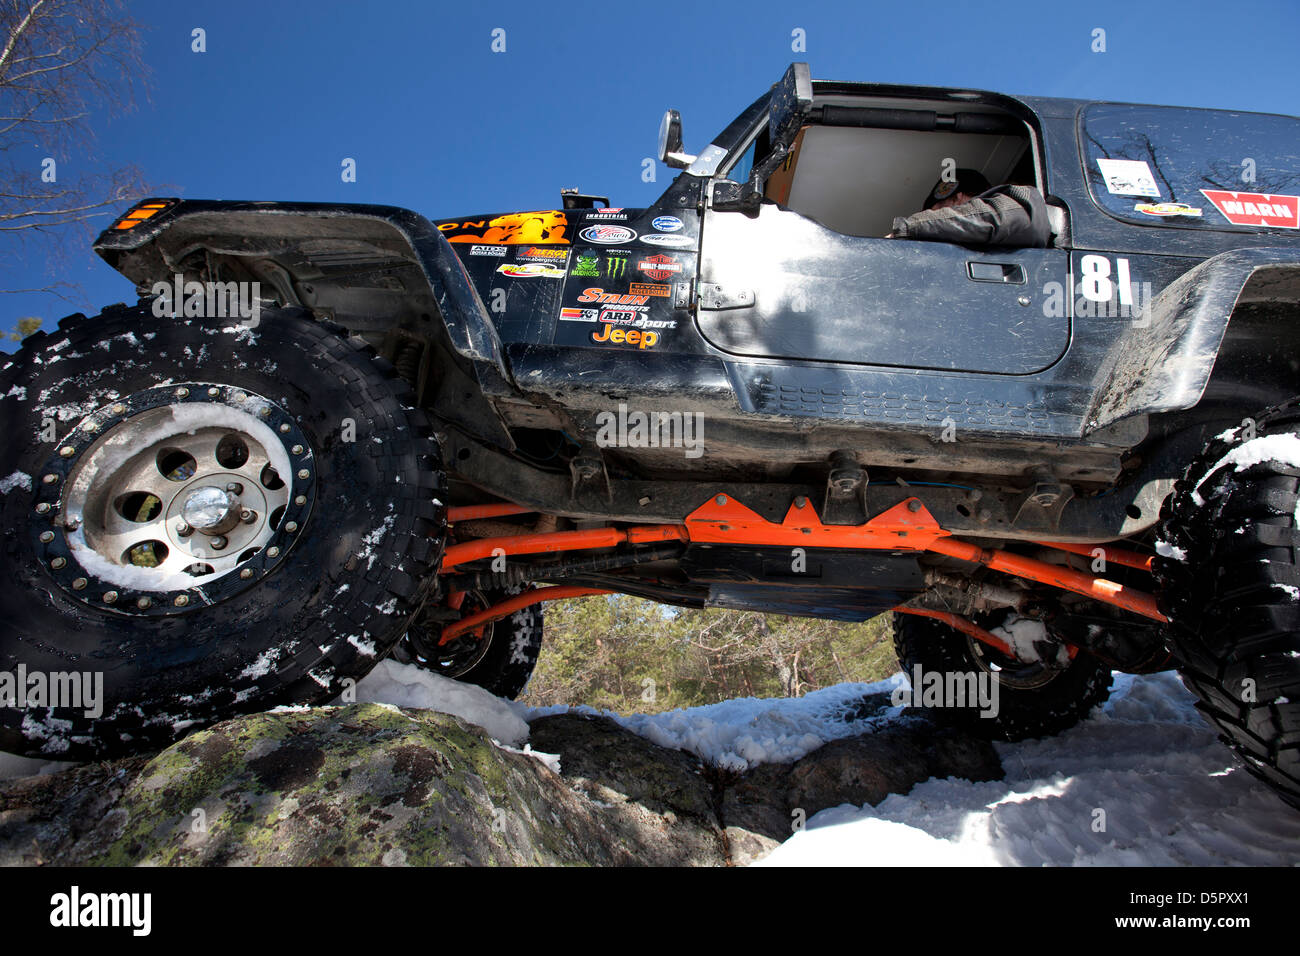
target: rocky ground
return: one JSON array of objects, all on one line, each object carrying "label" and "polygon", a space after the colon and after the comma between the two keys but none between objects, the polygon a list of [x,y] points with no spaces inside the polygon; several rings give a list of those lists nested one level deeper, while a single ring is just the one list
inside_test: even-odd
[{"label": "rocky ground", "polygon": [[709,767],[691,754],[658,746],[606,718],[568,714],[535,718],[529,727],[529,748],[540,754],[558,754],[560,763],[496,744],[480,726],[433,711],[362,702],[352,705],[260,714],[227,721],[193,734],[156,755],[101,763],[0,783],[0,865],[218,865],[422,865],[445,864],[743,865],[765,856],[807,818],[830,806],[874,804],[931,777],[1000,780],[1003,771],[992,745],[933,725],[923,717],[896,719],[863,736],[832,741],[791,764],[763,764],[740,774]]}]

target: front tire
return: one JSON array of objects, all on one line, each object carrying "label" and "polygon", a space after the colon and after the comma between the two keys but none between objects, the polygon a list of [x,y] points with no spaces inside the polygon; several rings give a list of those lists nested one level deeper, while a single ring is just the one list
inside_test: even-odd
[{"label": "front tire", "polygon": [[48,698],[0,708],[0,750],[68,759],[93,759],[166,745],[188,728],[280,704],[322,704],[369,671],[395,645],[428,589],[445,533],[439,451],[430,429],[392,369],[359,339],[347,340],[300,310],[264,310],[255,328],[235,320],[157,317],[143,305],[64,319],[55,333],[32,335],[0,373],[0,414],[6,425],[0,462],[0,673],[78,674],[91,695],[101,683],[97,701]]},{"label": "front tire", "polygon": [[1300,500],[1300,399],[1262,413],[1251,429],[1250,421],[1211,440],[1164,505],[1159,533],[1161,557],[1155,563],[1162,611],[1172,618],[1170,640],[1183,682],[1198,698],[1198,707],[1252,773],[1268,784],[1290,805],[1300,809],[1300,528],[1296,519]]}]

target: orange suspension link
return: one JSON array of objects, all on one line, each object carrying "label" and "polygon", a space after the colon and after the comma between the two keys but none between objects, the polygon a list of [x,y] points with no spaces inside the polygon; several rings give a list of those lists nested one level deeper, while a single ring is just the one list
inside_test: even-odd
[{"label": "orange suspension link", "polygon": [[526,607],[546,601],[613,593],[605,589],[567,585],[530,589],[486,609],[470,615],[444,629],[439,637],[439,646],[444,645],[465,633],[476,629],[487,623],[510,615]]}]

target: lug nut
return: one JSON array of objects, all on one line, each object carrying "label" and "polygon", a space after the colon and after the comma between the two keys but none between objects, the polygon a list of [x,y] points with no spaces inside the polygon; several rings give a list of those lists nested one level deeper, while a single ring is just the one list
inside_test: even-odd
[{"label": "lug nut", "polygon": [[297,495],[294,499],[294,504],[297,506],[301,506],[306,504],[307,499],[305,495]]},{"label": "lug nut", "polygon": [[297,473],[297,477],[302,480],[307,480],[310,476],[310,472],[306,469],[300,469]]},{"label": "lug nut", "polygon": [[240,578],[246,580],[251,579],[254,573],[251,568],[245,568],[240,571]]},{"label": "lug nut", "polygon": [[51,562],[51,567],[56,570],[62,569],[66,564],[66,560],[62,557],[56,557]]},{"label": "lug nut", "polygon": [[48,514],[52,507],[46,502],[42,502],[37,504],[35,509],[38,514]]},{"label": "lug nut", "polygon": [[62,457],[70,457],[75,453],[75,449],[71,446],[62,446],[59,450],[59,455]]},{"label": "lug nut", "polygon": [[268,548],[266,552],[269,558],[273,558],[277,557],[280,553],[280,548],[276,546],[273,546]]},{"label": "lug nut", "polygon": [[217,397],[220,393],[219,389],[215,387],[211,387],[207,390],[207,394],[211,397]]},{"label": "lug nut", "polygon": [[257,516],[256,512],[250,509],[245,508],[240,510],[240,518],[243,523],[250,524],[256,521]]},{"label": "lug nut", "polygon": [[176,607],[183,607],[189,604],[189,596],[185,594],[181,594],[176,596],[173,602]]},{"label": "lug nut", "polygon": [[287,423],[281,423],[278,430],[282,433],[286,433],[290,431],[290,425]]},{"label": "lug nut", "polygon": [[117,403],[112,406],[112,412],[115,414],[120,415],[125,413],[127,409],[126,405],[121,403]]},{"label": "lug nut", "polygon": [[97,422],[93,420],[87,420],[82,423],[81,427],[88,432],[95,432],[99,427]]},{"label": "lug nut", "polygon": [[269,417],[270,413],[270,408],[264,405],[263,405],[258,408],[257,413],[260,417]]},{"label": "lug nut", "polygon": [[727,502],[727,497],[724,495],[717,495],[715,499],[716,504],[721,505],[725,505]]},{"label": "lug nut", "polygon": [[83,577],[77,577],[72,583],[73,590],[82,590],[86,588],[88,584],[88,580]]},{"label": "lug nut", "polygon": [[230,482],[226,484],[225,489],[228,493],[232,493],[236,495],[242,494],[243,490],[243,484],[236,482]]},{"label": "lug nut", "polygon": [[46,484],[53,484],[58,482],[59,478],[56,474],[51,473],[43,476],[42,481]]},{"label": "lug nut", "polygon": [[304,447],[300,444],[295,444],[291,449],[292,453],[296,455],[300,455],[304,452]]},{"label": "lug nut", "polygon": [[234,401],[242,403],[246,401],[248,397],[246,394],[241,391],[236,391],[233,396]]},{"label": "lug nut", "polygon": [[177,389],[175,393],[178,398],[184,398],[189,396],[190,392],[188,388],[181,387]]},{"label": "lug nut", "polygon": [[54,540],[54,533],[48,530],[43,532],[39,536],[39,540],[43,543],[48,543]]},{"label": "lug nut", "polygon": [[288,521],[284,527],[286,532],[293,533],[297,531],[299,527],[297,523],[293,521]]},{"label": "lug nut", "polygon": [[143,596],[137,599],[136,604],[137,608],[144,610],[152,606],[152,600],[148,597]]},{"label": "lug nut", "polygon": [[227,547],[228,543],[228,539],[222,535],[215,535],[210,540],[210,545],[215,550],[221,550]]},{"label": "lug nut", "polygon": [[173,527],[178,536],[187,537],[191,535],[194,531],[193,527],[183,520],[181,520]]},{"label": "lug nut", "polygon": [[118,598],[118,592],[111,590],[104,593],[102,597],[105,603],[111,604],[116,602]]}]

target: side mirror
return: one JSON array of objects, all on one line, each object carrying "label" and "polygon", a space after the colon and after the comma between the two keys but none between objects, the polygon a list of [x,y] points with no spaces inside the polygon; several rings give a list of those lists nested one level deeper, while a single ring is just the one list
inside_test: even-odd
[{"label": "side mirror", "polygon": [[684,169],[690,167],[697,157],[683,152],[682,124],[679,112],[670,108],[665,113],[661,122],[658,137],[658,154],[660,161],[672,168]]}]

